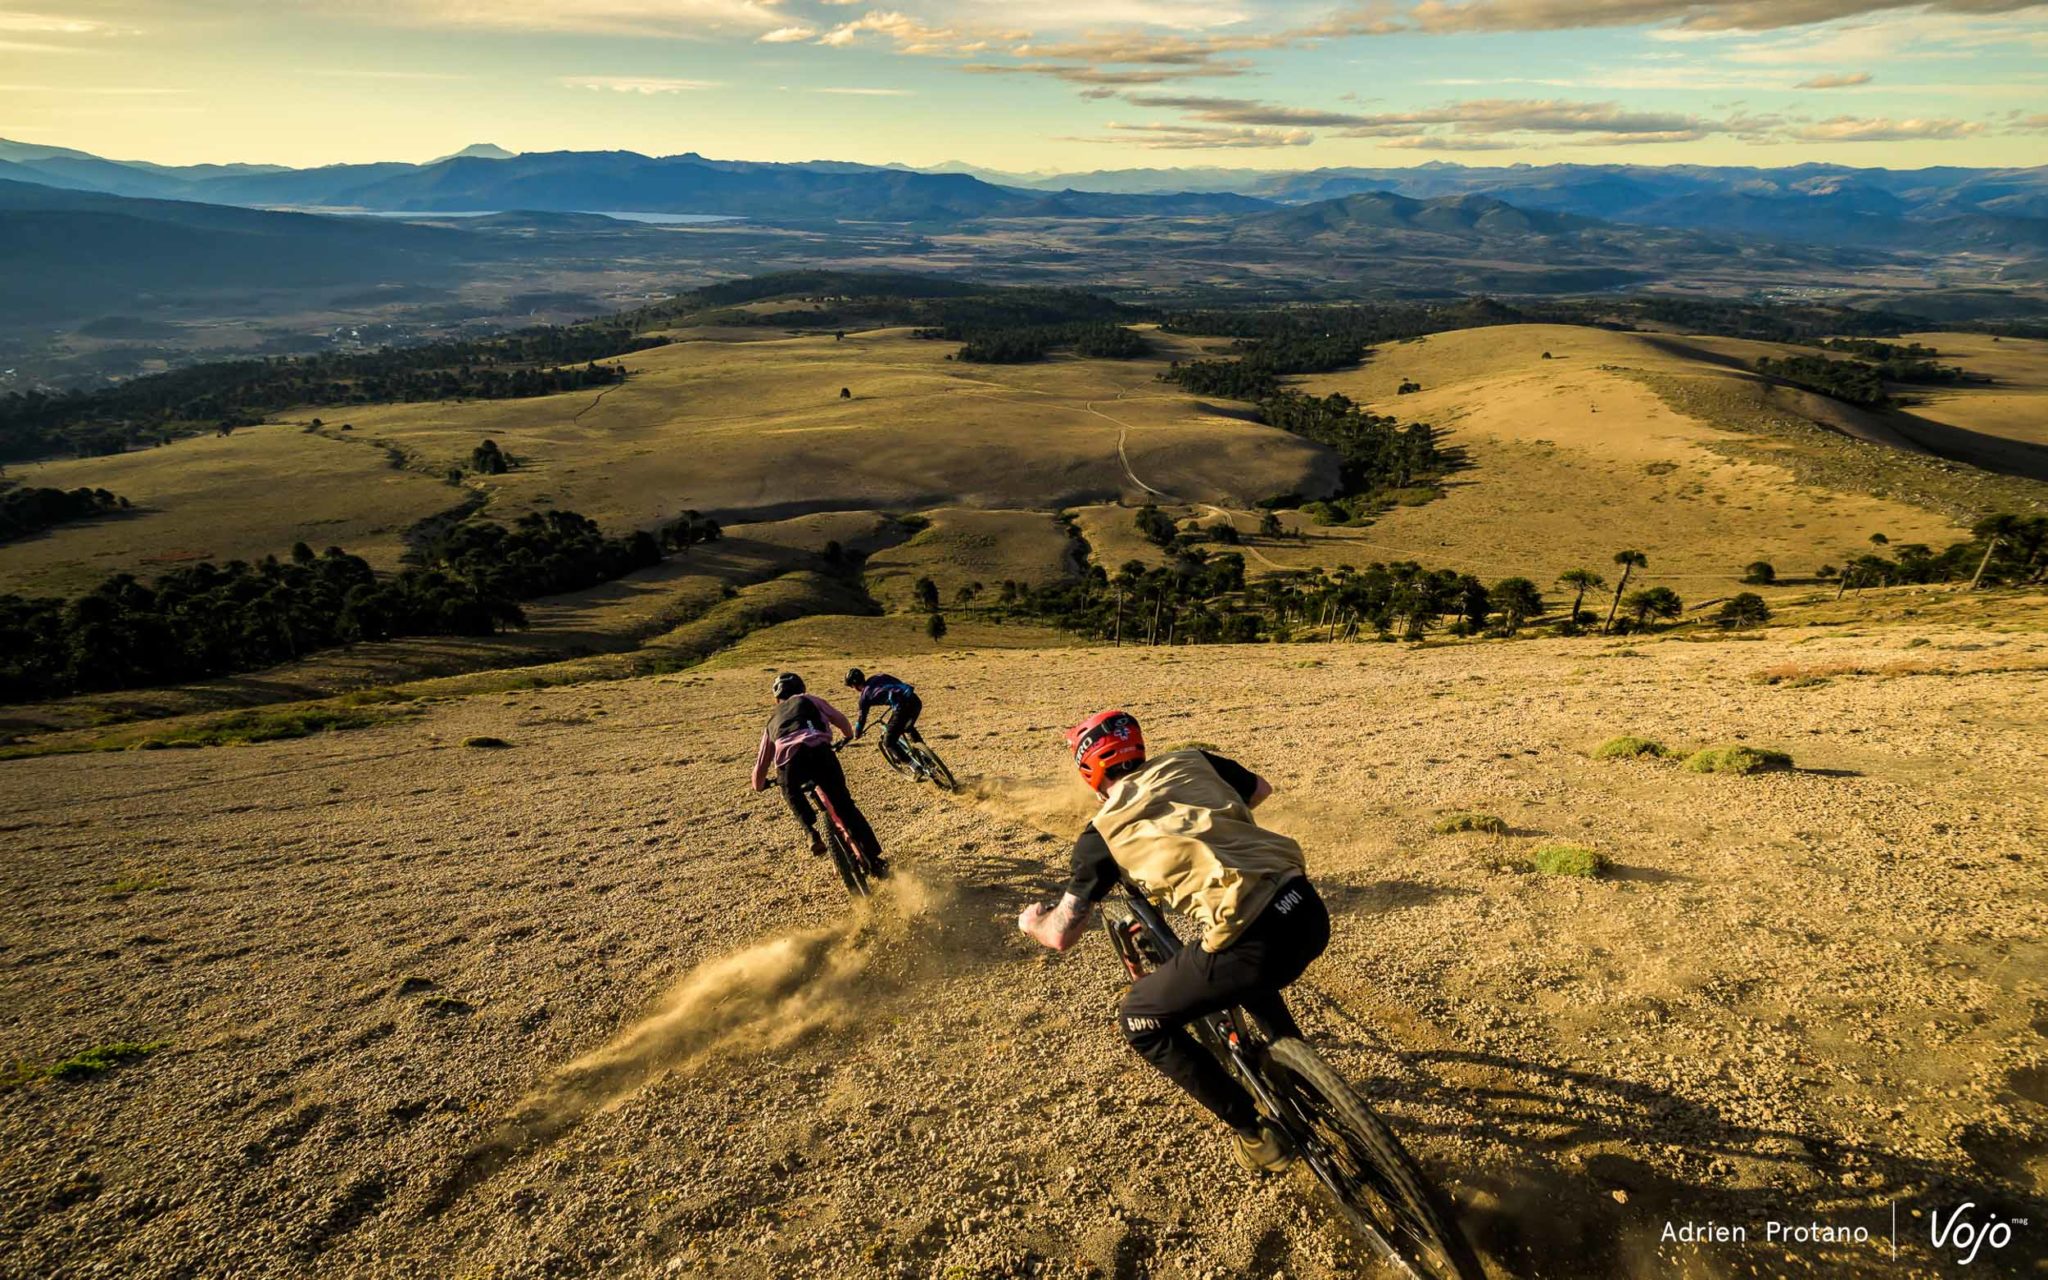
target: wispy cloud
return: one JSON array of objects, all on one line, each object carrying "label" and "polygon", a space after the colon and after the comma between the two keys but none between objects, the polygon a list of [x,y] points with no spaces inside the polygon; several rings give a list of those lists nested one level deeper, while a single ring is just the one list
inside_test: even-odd
[{"label": "wispy cloud", "polygon": [[1859,86],[1871,83],[1874,77],[1867,72],[1816,75],[1795,85],[1799,89],[1819,90]]},{"label": "wispy cloud", "polygon": [[684,39],[705,39],[726,36],[753,36],[789,24],[789,16],[779,11],[778,0],[353,0],[345,4],[329,0],[331,7],[345,10],[350,17],[399,25],[534,32],[564,32]]},{"label": "wispy cloud", "polygon": [[1861,0],[1462,0],[1423,0],[1404,13],[1391,13],[1381,4],[1358,5],[1307,30],[1320,35],[1377,35],[1413,31],[1442,34],[1554,30],[1667,25],[1691,32],[1776,30],[1902,10],[1971,16],[2016,12],[2037,6],[2040,0]]},{"label": "wispy cloud", "polygon": [[1887,117],[1864,118],[1840,116],[1795,128],[1790,133],[1800,140],[1844,143],[1853,142],[1889,142],[1962,138],[1982,133],[1985,127],[1982,123],[1953,119],[1929,119],[1909,118],[1895,121]]},{"label": "wispy cloud", "polygon": [[818,34],[817,28],[806,25],[787,25],[770,30],[757,37],[759,43],[789,43],[809,40]]},{"label": "wispy cloud", "polygon": [[1250,73],[1250,64],[1242,60],[1182,66],[1113,69],[1108,67],[1037,62],[1013,64],[977,62],[964,65],[959,69],[969,73],[1043,76],[1069,83],[1087,86],[1138,86],[1163,84],[1185,79],[1241,76]]},{"label": "wispy cloud", "polygon": [[1228,127],[1209,127],[1185,124],[1112,122],[1105,127],[1114,132],[1111,137],[1084,137],[1069,139],[1074,141],[1135,145],[1148,149],[1171,150],[1196,149],[1261,149],[1309,145],[1316,139],[1310,131],[1298,129]]},{"label": "wispy cloud", "polygon": [[698,91],[721,87],[723,82],[660,77],[604,76],[559,77],[557,83],[566,88],[644,95],[655,95]]},{"label": "wispy cloud", "polygon": [[8,10],[0,10],[0,32],[9,32],[50,36],[73,35],[104,35],[117,33],[120,29],[96,20],[77,17]]}]

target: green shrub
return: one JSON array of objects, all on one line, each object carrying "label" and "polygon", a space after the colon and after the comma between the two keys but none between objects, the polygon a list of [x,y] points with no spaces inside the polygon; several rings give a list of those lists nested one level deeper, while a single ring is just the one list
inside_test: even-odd
[{"label": "green shrub", "polygon": [[1455,812],[1445,816],[1435,823],[1433,829],[1436,834],[1444,835],[1471,832],[1479,832],[1497,835],[1505,834],[1508,830],[1507,824],[1498,816],[1471,812]]},{"label": "green shrub", "polygon": [[0,1093],[21,1088],[40,1080],[81,1080],[102,1074],[126,1063],[142,1059],[167,1046],[165,1042],[140,1043],[116,1042],[94,1047],[47,1066],[39,1066],[18,1060],[0,1074]]},{"label": "green shrub", "polygon": [[1591,878],[1602,874],[1610,865],[1609,860],[1601,853],[1588,847],[1568,844],[1549,844],[1537,848],[1531,856],[1531,865],[1535,871],[1544,874]]},{"label": "green shrub", "polygon": [[1793,768],[1793,760],[1787,753],[1745,746],[1729,746],[1704,749],[1692,755],[1685,763],[1686,769],[1698,773],[1729,773],[1747,775],[1759,772],[1787,770]]},{"label": "green shrub", "polygon": [[1646,756],[1662,758],[1675,754],[1657,741],[1630,735],[1624,735],[1607,740],[1594,753],[1594,757],[1601,760],[1630,759]]}]

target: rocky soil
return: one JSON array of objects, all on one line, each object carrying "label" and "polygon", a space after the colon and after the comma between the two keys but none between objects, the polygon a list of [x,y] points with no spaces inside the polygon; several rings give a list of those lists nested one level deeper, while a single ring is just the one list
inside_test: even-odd
[{"label": "rocky soil", "polygon": [[[1974,1200],[1976,1217],[2033,1218],[1969,1270],[2026,1274],[2048,1251],[2048,632],[2030,624],[1785,628],[1748,642],[1549,640],[1417,649],[1382,644],[947,654],[914,662],[931,732],[973,794],[943,798],[849,752],[851,776],[903,872],[870,909],[851,909],[826,866],[801,854],[778,800],[745,791],[767,674],[749,663],[649,679],[450,700],[377,728],[252,747],[54,757],[0,763],[0,1062],[53,1063],[100,1044],[163,1044],[154,1054],[94,1075],[23,1082],[0,1095],[0,1274],[11,1276],[1334,1276],[1371,1270],[1302,1182],[1239,1173],[1213,1126],[1122,1047],[1111,1021],[1120,981],[1100,939],[1053,957],[1013,932],[1016,910],[1051,890],[1087,805],[1066,771],[1057,729],[1105,703],[1138,712],[1156,745],[1208,742],[1272,777],[1281,790],[1261,818],[1303,840],[1337,930],[1295,1001],[1311,1034],[1458,1198],[1468,1232],[1502,1276],[1951,1275],[1956,1251],[1931,1246],[1931,1216]],[[1674,760],[1595,761],[1590,749],[1623,732],[1685,748],[1741,743],[1790,751],[1798,769],[1745,777],[1691,774]],[[1589,844],[1614,863],[1600,880],[1563,880],[1524,869],[1535,846]],[[1701,1246],[1661,1240],[1667,1222],[1744,1226],[1748,1242]],[[1765,1242],[1769,1221],[1869,1232],[1864,1242]],[[1432,833],[1447,810],[1497,813],[1509,835]]]}]

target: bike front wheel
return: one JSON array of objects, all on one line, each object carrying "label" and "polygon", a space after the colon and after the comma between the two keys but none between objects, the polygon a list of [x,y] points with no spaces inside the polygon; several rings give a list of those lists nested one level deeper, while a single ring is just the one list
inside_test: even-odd
[{"label": "bike front wheel", "polygon": [[1380,1119],[1305,1041],[1290,1037],[1273,1042],[1266,1051],[1262,1074],[1287,1113],[1282,1122],[1293,1131],[1303,1161],[1349,1222],[1367,1238],[1387,1261],[1418,1280],[1483,1280],[1483,1272],[1470,1246],[1458,1229],[1448,1203]]},{"label": "bike front wheel", "polygon": [[826,823],[828,844],[832,859],[842,881],[851,897],[867,897],[870,892],[866,867],[863,860],[852,847],[850,842],[835,821]]},{"label": "bike front wheel", "polygon": [[924,768],[927,778],[944,791],[955,792],[959,790],[959,784],[950,769],[926,743],[918,742],[911,747],[915,757]]}]

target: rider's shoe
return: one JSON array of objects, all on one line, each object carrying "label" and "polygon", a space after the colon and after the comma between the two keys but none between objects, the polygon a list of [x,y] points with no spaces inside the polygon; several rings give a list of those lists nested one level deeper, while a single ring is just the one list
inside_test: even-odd
[{"label": "rider's shoe", "polygon": [[878,854],[868,856],[867,863],[870,877],[876,879],[888,879],[891,873],[890,865],[887,859]]},{"label": "rider's shoe", "polygon": [[1250,1173],[1261,1174],[1285,1170],[1295,1157],[1293,1148],[1284,1135],[1269,1125],[1261,1123],[1256,1138],[1250,1138],[1242,1133],[1234,1133],[1232,1140],[1232,1152],[1238,1164]]},{"label": "rider's shoe", "polygon": [[827,850],[826,842],[818,831],[812,829],[809,833],[810,841],[810,852],[812,856],[823,856]]}]

